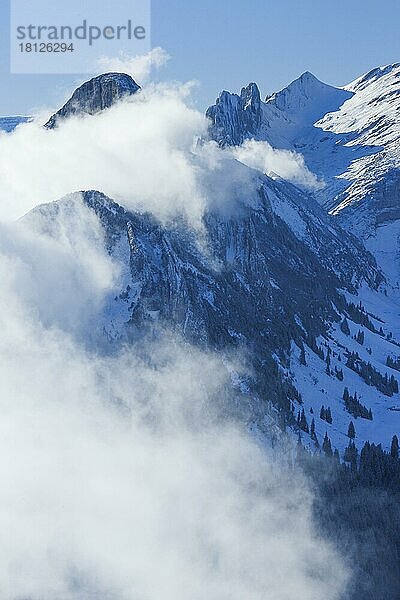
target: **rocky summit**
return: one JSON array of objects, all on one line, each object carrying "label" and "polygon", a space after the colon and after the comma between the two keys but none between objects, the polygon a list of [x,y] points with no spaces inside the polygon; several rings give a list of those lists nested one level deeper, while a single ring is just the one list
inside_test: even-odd
[{"label": "rocky summit", "polygon": [[45,125],[45,127],[51,129],[55,127],[64,119],[72,116],[88,114],[92,115],[100,111],[110,107],[116,102],[121,99],[134,94],[140,90],[140,86],[129,75],[121,73],[108,73],[97,76],[86,82],[77,88],[69,100],[54,114],[50,118]]}]

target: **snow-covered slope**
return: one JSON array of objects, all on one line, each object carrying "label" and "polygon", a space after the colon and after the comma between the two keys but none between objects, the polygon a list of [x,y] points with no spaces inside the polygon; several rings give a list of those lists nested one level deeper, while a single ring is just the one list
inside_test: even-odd
[{"label": "snow-covered slope", "polygon": [[[352,229],[365,240],[366,245],[375,253],[382,266],[396,283],[400,280],[399,243],[400,195],[400,152],[399,148],[400,128],[400,64],[388,65],[390,66],[374,69],[345,88],[355,93],[353,97],[342,105],[339,111],[328,114],[315,125],[323,129],[341,135],[344,131],[353,133],[355,139],[349,142],[349,146],[372,146],[375,151],[372,155],[359,158],[351,163],[345,172],[339,175],[344,182],[344,189],[336,196],[325,200],[327,206],[332,214],[338,217],[347,228]],[[386,252],[382,254],[382,246],[386,246]],[[393,253],[387,255],[389,248]]]},{"label": "snow-covered slope", "polygon": [[[400,427],[400,397],[398,392],[390,393],[379,388],[379,379],[374,373],[372,381],[354,371],[354,366],[349,366],[348,357],[351,352],[357,353],[359,364],[369,365],[383,376],[393,377],[400,382],[399,361],[395,369],[387,365],[388,357],[396,358],[400,357],[400,345],[399,297],[391,298],[363,287],[355,296],[346,296],[349,302],[362,307],[360,314],[353,313],[353,319],[348,316],[349,333],[343,332],[339,324],[332,324],[327,335],[319,340],[324,353],[323,358],[306,347],[303,361],[299,349],[294,344],[291,364],[288,373],[303,398],[305,412],[309,427],[314,417],[316,436],[321,445],[326,431],[334,448],[343,449],[348,443],[348,426],[352,420],[356,431],[356,442],[358,449],[367,441],[379,442],[388,447],[392,436],[398,435]],[[372,412],[372,419],[356,417],[346,409],[343,397],[345,386],[353,397],[356,392],[358,401]],[[320,418],[322,406],[330,409],[332,416],[332,424]],[[302,433],[303,440],[312,448],[314,444],[307,434]],[[369,321],[368,326],[359,324],[365,314]],[[330,356],[328,368],[327,363],[328,351]]]}]

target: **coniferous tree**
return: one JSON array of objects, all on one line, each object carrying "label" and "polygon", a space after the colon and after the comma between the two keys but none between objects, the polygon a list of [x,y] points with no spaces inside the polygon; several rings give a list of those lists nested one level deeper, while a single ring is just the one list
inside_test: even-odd
[{"label": "coniferous tree", "polygon": [[365,336],[363,331],[361,330],[359,330],[356,337],[356,341],[361,345],[365,344],[364,343]]},{"label": "coniferous tree", "polygon": [[311,438],[315,441],[316,440],[315,423],[314,417],[311,422],[310,431]]},{"label": "coniferous tree", "polygon": [[327,361],[326,370],[325,368],[325,373],[330,376],[331,374],[330,366]]},{"label": "coniferous tree", "polygon": [[350,440],[348,445],[345,450],[344,455],[344,460],[345,462],[349,462],[352,470],[356,470],[357,469],[357,465],[358,451],[353,440]]},{"label": "coniferous tree", "polygon": [[324,438],[322,449],[326,455],[331,457],[333,455],[331,443],[326,431]]},{"label": "coniferous tree", "polygon": [[300,429],[307,433],[309,433],[309,429],[304,409],[302,409],[299,419],[299,421],[298,421]]},{"label": "coniferous tree", "polygon": [[335,374],[337,378],[339,381],[343,381],[344,378],[343,371],[342,369],[338,369],[336,365],[335,367]]},{"label": "coniferous tree", "polygon": [[329,376],[331,373],[331,349],[328,345],[328,348],[326,358],[326,372]]},{"label": "coniferous tree", "polygon": [[325,420],[326,420],[326,414],[325,409],[323,404],[320,411],[320,419]]},{"label": "coniferous tree", "polygon": [[349,424],[347,436],[352,440],[355,438],[356,432],[355,434],[355,429],[354,425],[352,421],[351,420]]},{"label": "coniferous tree", "polygon": [[392,439],[390,453],[392,457],[393,458],[397,460],[399,457],[399,443],[397,435],[394,435]]},{"label": "coniferous tree", "polygon": [[348,322],[346,318],[344,318],[341,323],[340,328],[342,332],[346,335],[350,335],[350,330]]}]

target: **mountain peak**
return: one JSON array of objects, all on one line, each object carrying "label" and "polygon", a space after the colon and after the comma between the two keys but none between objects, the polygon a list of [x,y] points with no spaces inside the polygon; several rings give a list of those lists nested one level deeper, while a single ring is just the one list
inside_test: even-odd
[{"label": "mountain peak", "polygon": [[252,82],[247,86],[242,88],[240,97],[246,101],[255,101],[256,103],[260,103],[260,92],[258,87],[256,83]]},{"label": "mountain peak", "polygon": [[326,85],[318,79],[314,74],[309,71],[306,71],[300,75],[301,76],[297,78],[297,81],[319,83],[317,84]]},{"label": "mountain peak", "polygon": [[117,101],[124,97],[135,94],[141,88],[130,75],[123,73],[114,73],[112,72],[99,75],[85,82],[75,90],[71,97],[62,108],[53,115],[45,125],[48,128],[54,128],[60,121],[73,115],[86,114],[94,114],[109,107]]},{"label": "mountain peak", "polygon": [[267,102],[275,105],[277,108],[296,121],[305,119],[309,122],[314,122],[327,113],[338,109],[343,103],[353,95],[351,91],[349,91],[334,87],[321,81],[310,72],[306,71],[299,77],[293,81],[285,88],[269,97]]}]

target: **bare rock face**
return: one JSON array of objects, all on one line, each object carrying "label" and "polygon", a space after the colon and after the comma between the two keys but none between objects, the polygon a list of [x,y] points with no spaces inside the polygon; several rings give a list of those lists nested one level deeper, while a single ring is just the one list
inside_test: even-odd
[{"label": "bare rock face", "polygon": [[256,83],[251,83],[246,87],[242,88],[240,96],[238,95],[223,91],[217,100],[215,105],[209,107],[205,115],[211,120],[210,131],[210,137],[216,141],[222,146],[241,144],[244,140],[255,136],[259,129],[262,117],[260,93]]},{"label": "bare rock face", "polygon": [[112,106],[117,101],[127,96],[133,95],[140,90],[140,86],[129,75],[121,73],[106,73],[98,76],[84,83],[76,89],[72,96],[61,109],[52,115],[44,127],[51,129],[57,126],[60,121],[70,116],[82,114],[94,114]]}]

